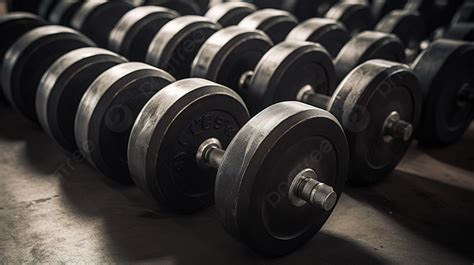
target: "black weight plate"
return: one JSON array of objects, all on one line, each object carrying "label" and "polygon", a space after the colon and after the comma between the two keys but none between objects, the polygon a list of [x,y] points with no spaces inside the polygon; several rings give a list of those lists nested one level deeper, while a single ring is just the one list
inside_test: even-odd
[{"label": "black weight plate", "polygon": [[367,31],[359,34],[350,40],[343,48],[338,55],[335,60],[337,79],[340,82],[352,69],[366,61],[373,59],[382,59],[395,62],[405,63],[406,61],[405,47],[398,37],[392,34],[371,31]]},{"label": "black weight plate", "polygon": [[82,4],[74,16],[71,23],[74,28],[82,32],[96,42],[99,47],[107,47],[109,36],[111,31],[122,16],[134,7],[130,4],[119,1],[110,2],[106,1],[87,1]]},{"label": "black weight plate", "polygon": [[56,60],[53,64],[43,76],[38,88],[36,100],[36,108],[40,124],[49,135],[66,150],[73,152],[77,150],[77,145],[74,133],[74,123],[78,107],[83,95],[95,79],[106,70],[118,64],[126,62],[126,60],[111,52],[98,48],[89,47],[75,50],[68,53]]},{"label": "black weight plate", "polygon": [[332,96],[336,85],[335,69],[331,57],[328,53],[321,45],[307,42],[284,42],[275,46],[268,52],[262,58],[255,69],[254,74],[250,81],[248,88],[249,97],[246,101],[253,115],[265,108],[275,103],[290,100],[296,100],[300,90],[307,86],[311,86],[315,92],[326,95]]},{"label": "black weight plate", "polygon": [[[432,145],[444,145],[453,143],[459,140],[467,129],[474,116],[474,103],[472,98],[474,97],[474,45],[471,43],[449,40],[437,40],[431,44],[425,52],[421,54],[415,62],[413,68],[420,80],[424,98],[424,107],[421,125],[417,135],[418,140],[423,144]],[[464,99],[459,96],[464,95]]]},{"label": "black weight plate", "polygon": [[332,213],[307,204],[298,207],[288,198],[289,188],[296,175],[304,169],[311,168],[318,174],[318,181],[331,185],[339,197],[342,193],[347,174],[349,160],[347,143],[343,130],[335,117],[326,111],[298,102],[277,103],[257,115],[240,130],[229,146],[217,175],[215,198],[217,209],[223,225],[232,235],[246,243],[253,249],[265,256],[273,257],[288,254],[310,240],[321,228]]},{"label": "black weight plate", "polygon": [[[0,17],[0,36],[2,36],[2,41],[0,41],[0,89],[2,89],[2,70],[4,61],[4,57],[8,50],[22,35],[31,30],[40,26],[46,25],[46,22],[38,16],[29,13],[19,12],[14,12],[1,16]],[[4,93],[0,92],[0,95]]]},{"label": "black weight plate", "polygon": [[406,4],[407,0],[372,0],[370,6],[373,14],[376,21],[383,17],[392,11],[398,9],[403,9]]},{"label": "black weight plate", "polygon": [[252,4],[243,2],[225,2],[216,5],[209,9],[205,16],[209,18],[213,21],[225,27],[236,25],[241,22],[242,19],[249,15],[257,10],[256,6]]},{"label": "black weight plate", "polygon": [[350,177],[351,181],[369,183],[379,181],[395,168],[406,153],[412,140],[407,141],[400,139],[384,137],[384,123],[393,112],[397,112],[403,120],[411,124],[416,129],[421,115],[422,103],[421,89],[416,76],[407,65],[381,60],[371,60],[354,69],[339,85],[331,101],[329,109],[338,119],[344,128],[349,144],[351,161],[350,166]]},{"label": "black weight plate", "polygon": [[144,61],[150,44],[157,32],[167,23],[178,16],[178,13],[170,9],[156,6],[145,6],[135,8],[125,14],[115,26],[109,35],[108,48],[123,55],[132,61]]},{"label": "black weight plate", "polygon": [[188,78],[191,73],[191,65],[199,50],[206,40],[221,27],[207,18],[198,16],[184,16],[175,19],[164,25],[152,41],[147,53],[146,62],[170,73],[178,79]]},{"label": "black weight plate", "polygon": [[78,11],[83,3],[82,1],[70,0],[62,0],[57,3],[50,13],[48,19],[53,23],[71,27],[72,20],[77,11]]},{"label": "black weight plate", "polygon": [[153,67],[142,63],[125,63],[110,68],[100,75],[89,87],[82,98],[78,108],[74,126],[76,139],[79,148],[86,159],[105,175],[121,183],[128,184],[132,183],[127,161],[127,149],[129,137],[134,123],[142,108],[151,97],[161,89],[175,80],[172,76],[162,70]]},{"label": "black weight plate", "polygon": [[243,74],[249,71],[253,71],[259,61],[263,56],[273,45],[272,41],[263,32],[259,31],[244,29],[237,26],[232,26],[221,30],[212,35],[204,44],[197,55],[192,65],[191,76],[202,78],[213,81],[231,88],[238,93],[245,99],[247,91],[240,89],[240,80]]},{"label": "black weight plate", "polygon": [[456,13],[453,18],[451,22],[451,24],[466,23],[474,23],[474,2],[465,1],[467,2],[461,6]]},{"label": "black weight plate", "polygon": [[457,40],[461,40],[473,42],[474,40],[474,23],[460,23],[462,24],[457,24],[453,25],[448,29],[444,35],[444,38],[448,39]]},{"label": "black weight plate", "polygon": [[211,0],[192,0],[192,2],[195,2],[198,6],[200,10],[200,14],[202,14],[202,15],[206,13],[210,7],[211,3],[210,4]]},{"label": "black weight plate", "polygon": [[345,25],[351,36],[354,36],[363,31],[369,30],[373,28],[375,20],[371,11],[369,7],[365,5],[345,2],[342,2],[335,5],[326,13],[325,17],[331,19],[339,21],[344,25]]},{"label": "black weight plate", "polygon": [[44,26],[32,30],[25,34],[7,51],[3,66],[3,86],[5,94],[13,106],[24,115],[33,121],[37,120],[35,105],[37,88],[43,75],[56,59],[68,52],[83,47],[94,46],[93,42],[75,30],[60,26]]},{"label": "black weight plate", "polygon": [[48,18],[49,16],[49,15],[56,5],[63,0],[40,0],[40,4],[38,10],[38,15],[44,18]]},{"label": "black weight plate", "polygon": [[336,21],[331,19],[319,18],[313,18],[307,20],[300,24],[292,30],[289,34],[286,39],[288,41],[304,41],[315,42],[320,44],[327,49],[328,52],[335,58],[338,54],[342,48],[351,38],[347,30],[344,25]]},{"label": "black weight plate", "polygon": [[196,158],[198,147],[207,139],[214,138],[219,139],[225,149],[237,132],[249,120],[249,114],[241,98],[232,90],[207,80],[193,78],[179,81],[161,90],[146,104],[139,116],[133,128],[130,139],[128,151],[129,165],[136,184],[144,191],[160,202],[164,206],[174,210],[193,212],[214,203],[215,169],[197,167]]},{"label": "black weight plate", "polygon": [[167,8],[174,10],[183,16],[188,15],[200,15],[204,14],[200,9],[196,2],[187,0],[147,0],[144,5],[155,5]]},{"label": "black weight plate", "polygon": [[238,25],[239,26],[248,29],[257,30],[261,30],[265,32],[272,40],[275,44],[284,41],[289,32],[298,25],[298,20],[291,14],[285,11],[278,10],[274,9],[264,9],[255,12],[244,18]]},{"label": "black weight plate", "polygon": [[296,15],[296,16],[300,21],[315,17],[323,17],[332,6],[338,2],[338,0],[298,0],[294,1],[286,1],[283,8],[284,9]]}]

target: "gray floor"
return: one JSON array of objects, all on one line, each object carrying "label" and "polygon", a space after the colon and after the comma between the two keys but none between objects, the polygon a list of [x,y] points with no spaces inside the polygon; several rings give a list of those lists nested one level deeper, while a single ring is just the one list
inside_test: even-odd
[{"label": "gray floor", "polygon": [[[38,262],[123,263],[195,264],[437,264],[474,264],[474,125],[461,144],[442,150],[421,150],[415,146],[398,169],[384,182],[370,188],[349,188],[329,221],[311,243],[292,255],[277,260],[263,260],[227,235],[216,220],[212,209],[197,215],[179,216],[164,214],[146,199],[137,188],[119,186],[107,180],[86,164],[65,154],[39,129],[2,105],[0,111],[0,263]],[[64,174],[58,177],[59,170]]]}]

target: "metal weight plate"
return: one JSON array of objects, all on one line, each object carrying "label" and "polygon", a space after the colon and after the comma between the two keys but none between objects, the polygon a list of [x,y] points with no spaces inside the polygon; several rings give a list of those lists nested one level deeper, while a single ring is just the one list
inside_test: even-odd
[{"label": "metal weight plate", "polygon": [[[0,36],[2,36],[2,40],[0,43],[0,89],[2,89],[2,70],[4,61],[4,57],[10,47],[24,34],[29,31],[33,29],[41,26],[46,25],[46,22],[38,16],[29,13],[19,12],[13,12],[5,15],[0,16]],[[3,91],[0,94],[2,96]]]},{"label": "metal weight plate", "polygon": [[289,32],[298,25],[298,20],[291,14],[285,11],[278,10],[274,9],[264,9],[255,12],[249,15],[242,20],[238,25],[243,28],[255,30],[261,30],[265,32],[272,40],[275,44],[284,41]]},{"label": "metal weight plate", "polygon": [[295,14],[297,18],[301,21],[311,18],[316,17],[323,17],[332,6],[338,2],[338,0],[320,0],[316,1],[312,0],[297,0],[295,1],[285,1],[283,9]]},{"label": "metal weight plate", "polygon": [[38,14],[40,17],[47,18],[49,17],[49,15],[54,8],[56,4],[63,0],[41,0],[39,6],[38,10]]},{"label": "metal weight plate", "polygon": [[334,62],[336,67],[337,80],[340,82],[352,69],[366,61],[373,59],[382,59],[395,62],[405,63],[406,61],[405,47],[398,37],[392,34],[370,31],[366,31],[359,34],[353,38],[345,45],[336,58]]},{"label": "metal weight plate", "polygon": [[228,87],[239,93],[240,97],[246,98],[247,91],[241,88],[241,79],[244,74],[255,69],[256,65],[263,56],[273,45],[269,37],[261,31],[244,29],[237,26],[232,26],[221,30],[212,35],[204,44],[197,55],[192,65],[191,76],[202,78],[213,81]]},{"label": "metal weight plate", "polygon": [[35,105],[37,88],[43,75],[56,59],[68,52],[80,48],[90,46],[94,46],[94,43],[86,37],[74,30],[61,26],[44,26],[32,30],[22,36],[6,53],[2,70],[3,87],[5,94],[9,101],[18,111],[31,120],[36,121],[37,119]]},{"label": "metal weight plate", "polygon": [[416,73],[420,80],[424,98],[424,107],[421,125],[416,138],[422,143],[428,145],[445,145],[453,143],[459,140],[470,124],[474,115],[474,45],[470,43],[451,40],[437,40],[431,44],[425,52],[420,55],[413,65],[414,72]]},{"label": "metal weight plate", "polygon": [[241,22],[242,19],[251,14],[257,10],[256,6],[252,4],[243,2],[225,2],[216,5],[209,9],[205,16],[209,18],[213,21],[225,27],[236,25]]},{"label": "metal weight plate", "polygon": [[372,0],[370,4],[371,9],[373,14],[376,21],[383,17],[392,11],[395,10],[399,9],[403,9],[406,4],[407,0]]},{"label": "metal weight plate", "polygon": [[474,2],[466,1],[458,10],[454,16],[451,22],[451,24],[468,23],[474,23]]},{"label": "metal weight plate", "polygon": [[75,139],[74,130],[74,123],[78,107],[83,95],[95,79],[106,70],[118,64],[126,62],[124,58],[120,57],[116,54],[103,49],[97,48],[89,47],[75,50],[68,53],[56,60],[43,76],[39,85],[36,98],[36,108],[40,124],[51,137],[66,150],[72,152],[76,151],[78,147]]},{"label": "metal weight plate", "polygon": [[52,10],[49,15],[48,19],[53,23],[71,27],[72,19],[83,3],[84,2],[73,0],[62,0],[57,3]]},{"label": "metal weight plate", "polygon": [[264,256],[271,257],[281,256],[291,252],[310,240],[321,228],[332,213],[307,204],[295,205],[288,195],[292,183],[298,173],[308,168],[314,170],[318,176],[317,180],[331,185],[339,197],[342,193],[348,171],[349,151],[343,130],[335,117],[326,111],[298,102],[286,102],[276,104],[264,110],[247,123],[237,134],[228,147],[217,175],[215,196],[217,209],[221,218],[221,222],[228,232]]},{"label": "metal weight plate", "polygon": [[170,73],[178,79],[188,78],[191,73],[191,65],[199,50],[205,41],[213,34],[221,28],[219,25],[204,17],[196,16],[184,16],[175,19],[164,25],[160,31],[155,36],[149,47],[146,59],[146,62]]},{"label": "metal weight plate", "polygon": [[99,0],[97,1],[88,1],[83,3],[72,19],[71,25],[76,29],[82,32],[96,42],[99,47],[107,47],[109,35],[113,28],[123,15],[133,8],[131,4],[120,1],[115,1],[111,2]]},{"label": "metal weight plate", "polygon": [[396,35],[400,39],[407,49],[407,53],[408,57],[414,57],[419,53],[421,46],[421,42],[427,38],[427,35],[423,19],[421,17],[416,11],[402,10],[394,10],[388,14],[379,22],[375,28],[375,31],[390,33]]},{"label": "metal weight plate", "polygon": [[412,137],[408,139],[399,139],[385,134],[385,127],[388,118],[396,112],[400,119],[411,124],[411,132],[417,128],[421,114],[422,98],[421,89],[416,76],[407,65],[381,60],[372,60],[364,63],[355,69],[341,82],[333,96],[329,108],[330,112],[336,116],[343,126],[348,140],[350,151],[350,180],[355,182],[372,183],[382,179],[395,168],[404,156],[409,148]]},{"label": "metal weight plate", "polygon": [[141,6],[133,9],[125,14],[114,27],[110,34],[108,44],[108,48],[123,55],[132,61],[144,61],[146,58],[147,51],[150,44],[157,32],[167,23],[178,16],[178,13],[170,9],[156,6]]},{"label": "metal weight plate", "polygon": [[320,18],[312,18],[303,22],[294,28],[289,34],[286,39],[288,41],[305,41],[319,43],[335,58],[343,47],[351,38],[348,31],[343,24],[332,19]]},{"label": "metal weight plate", "polygon": [[453,25],[448,29],[444,35],[444,38],[448,39],[457,40],[462,40],[467,41],[474,42],[474,23],[460,23],[462,24],[457,24]]},{"label": "metal weight plate", "polygon": [[199,6],[196,2],[187,0],[147,0],[144,5],[155,5],[167,8],[174,10],[183,16],[188,15],[201,15],[205,13],[201,11]]},{"label": "metal weight plate", "polygon": [[175,210],[187,212],[193,212],[214,203],[215,169],[199,167],[196,161],[198,147],[206,140],[213,138],[219,139],[225,149],[238,131],[249,119],[249,114],[242,99],[233,91],[225,87],[203,79],[190,78],[176,82],[161,90],[146,104],[133,127],[128,148],[128,157],[131,172],[136,184],[144,191],[166,207]]},{"label": "metal weight plate", "polygon": [[121,183],[128,184],[132,183],[127,161],[127,149],[129,137],[134,123],[143,106],[158,91],[175,80],[172,76],[162,70],[153,67],[142,63],[125,63],[110,68],[100,75],[90,86],[85,93],[80,102],[75,121],[75,135],[79,149],[88,161],[105,175]]},{"label": "metal weight plate", "polygon": [[331,57],[325,49],[319,44],[306,42],[284,42],[275,46],[265,54],[256,67],[253,75],[248,86],[248,91],[249,95],[246,101],[253,115],[265,108],[275,103],[290,100],[296,100],[299,92],[305,87],[311,87],[315,92],[330,96],[332,95],[336,86],[336,77],[335,70]]},{"label": "metal weight plate", "polygon": [[375,19],[369,7],[365,5],[346,2],[343,2],[333,5],[330,10],[326,13],[325,17],[331,19],[339,21],[344,25],[345,25],[351,36],[354,36],[363,31],[370,30],[372,29],[375,23]]}]

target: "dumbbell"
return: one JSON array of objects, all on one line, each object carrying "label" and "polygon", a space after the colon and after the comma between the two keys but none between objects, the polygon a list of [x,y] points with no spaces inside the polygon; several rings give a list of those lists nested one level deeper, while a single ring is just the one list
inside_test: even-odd
[{"label": "dumbbell", "polygon": [[20,38],[22,35],[30,30],[40,26],[46,25],[46,22],[38,16],[29,13],[19,12],[8,14],[0,17],[0,31],[2,34],[2,40],[0,43],[0,98],[4,99],[3,98],[3,79],[1,74],[3,67],[3,59],[8,50],[18,38]]},{"label": "dumbbell", "polygon": [[470,1],[468,0],[463,3],[463,4],[457,11],[456,13],[451,21],[452,25],[456,24],[467,23],[474,23],[474,1]]},{"label": "dumbbell", "polygon": [[43,75],[51,64],[65,53],[78,48],[92,46],[96,45],[92,41],[77,31],[61,26],[43,26],[32,29],[20,37],[14,44],[10,46],[3,59],[2,72],[2,84],[5,95],[11,105],[30,120],[37,121],[37,117],[35,107],[36,94],[38,86]]},{"label": "dumbbell", "polygon": [[459,24],[451,25],[445,33],[443,37],[443,38],[457,40],[463,40],[467,41],[474,42],[474,23],[463,23]]}]

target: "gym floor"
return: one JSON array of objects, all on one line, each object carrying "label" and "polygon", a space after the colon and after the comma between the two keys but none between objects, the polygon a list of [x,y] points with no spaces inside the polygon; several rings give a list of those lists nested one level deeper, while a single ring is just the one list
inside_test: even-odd
[{"label": "gym floor", "polygon": [[[365,264],[474,264],[474,124],[460,143],[443,149],[431,149],[421,148],[415,144],[400,166],[383,182],[371,187],[348,187],[334,213],[322,230],[310,243],[291,255],[275,260],[263,259],[229,236],[220,225],[212,208],[196,215],[175,215],[163,212],[135,187],[124,187],[109,181],[77,156],[66,154],[37,126],[25,120],[0,101],[0,160],[0,263],[144,263],[197,265],[202,264]],[[3,8],[0,0],[0,15]]]}]

